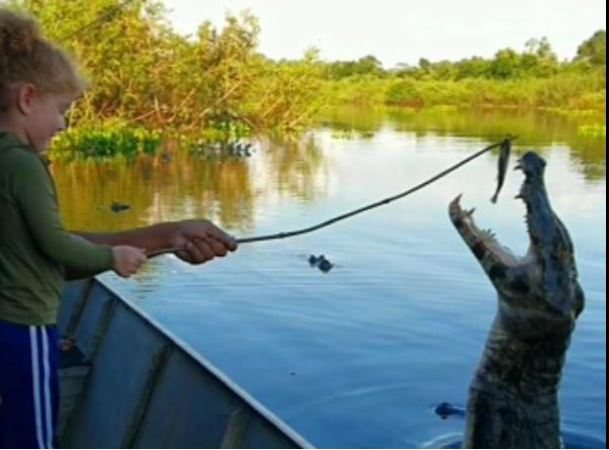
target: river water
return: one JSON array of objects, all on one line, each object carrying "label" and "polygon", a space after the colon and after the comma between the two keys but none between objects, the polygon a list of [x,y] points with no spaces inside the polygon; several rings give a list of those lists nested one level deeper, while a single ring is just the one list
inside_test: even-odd
[{"label": "river water", "polygon": [[[124,281],[109,273],[101,277],[170,329],[315,445],[322,447],[420,447],[463,430],[464,420],[456,416],[443,421],[432,409],[444,400],[464,407],[468,387],[496,309],[496,294],[490,283],[448,220],[447,205],[457,194],[463,193],[462,206],[476,207],[476,223],[493,229],[502,243],[521,255],[528,247],[523,203],[513,199],[522,180],[522,173],[510,171],[497,205],[489,203],[496,185],[497,153],[489,153],[414,195],[307,235],[279,241],[244,244],[234,255],[202,266],[188,266],[172,256],[157,257],[135,278]],[[606,366],[606,141],[578,136],[576,124],[556,115],[510,112],[405,114],[366,111],[335,114],[297,143],[257,141],[251,158],[193,158],[169,145],[166,156],[130,163],[53,165],[65,218],[70,228],[85,230],[117,230],[161,221],[197,217],[209,217],[238,237],[286,231],[311,225],[402,191],[422,181],[509,133],[517,135],[515,153],[534,148],[547,160],[546,181],[554,208],[571,233],[587,302],[576,328],[567,360],[560,398],[564,431],[579,436],[575,445],[585,446],[588,438],[605,442]],[[323,254],[336,265],[328,274],[308,266],[309,254]],[[111,210],[112,201],[132,206],[118,215]]]}]

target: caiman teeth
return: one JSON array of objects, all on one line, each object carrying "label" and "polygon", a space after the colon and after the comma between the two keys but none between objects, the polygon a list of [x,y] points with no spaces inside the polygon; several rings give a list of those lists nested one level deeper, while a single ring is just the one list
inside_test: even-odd
[{"label": "caiman teeth", "polygon": [[461,207],[460,202],[462,195],[463,194],[459,194],[450,204],[450,208],[449,208],[451,216],[455,218],[459,217],[463,218],[465,213]]}]

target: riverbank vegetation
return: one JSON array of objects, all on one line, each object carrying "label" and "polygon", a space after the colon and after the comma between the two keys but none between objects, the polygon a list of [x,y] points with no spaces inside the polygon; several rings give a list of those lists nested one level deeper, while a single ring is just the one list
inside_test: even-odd
[{"label": "riverbank vegetation", "polygon": [[[259,134],[282,136],[301,133],[333,109],[346,106],[391,107],[414,111],[433,108],[491,108],[549,109],[580,117],[605,115],[606,91],[606,32],[600,29],[582,43],[573,59],[560,61],[546,38],[532,39],[521,50],[501,49],[491,58],[472,57],[458,61],[431,61],[421,58],[416,65],[403,64],[387,69],[372,54],[353,61],[322,61],[314,48],[297,60],[271,60],[259,52],[258,45],[260,29],[257,18],[248,13],[227,16],[223,28],[204,21],[194,36],[181,36],[170,26],[165,9],[154,0],[14,0],[8,3],[14,8],[27,10],[40,20],[46,34],[75,55],[91,83],[91,88],[71,112],[70,122],[75,126],[56,143],[53,155],[56,159],[97,156],[108,157],[154,153],[169,135],[189,140],[188,147],[203,151],[209,146],[222,149]],[[605,125],[582,120],[582,134],[604,135]]]}]

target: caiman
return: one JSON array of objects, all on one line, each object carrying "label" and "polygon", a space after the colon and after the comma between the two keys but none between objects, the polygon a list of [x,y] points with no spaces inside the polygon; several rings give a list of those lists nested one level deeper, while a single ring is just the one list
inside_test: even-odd
[{"label": "caiman", "polygon": [[526,205],[526,221],[530,243],[527,254],[523,257],[517,257],[499,243],[492,232],[479,229],[473,219],[473,211],[464,211],[460,205],[460,196],[451,202],[449,209],[450,218],[462,238],[475,256],[498,293],[498,310],[490,331],[482,357],[471,384],[466,412],[466,426],[463,443],[464,448],[562,448],[558,394],[566,353],[576,321],[584,306],[584,294],[579,284],[572,242],[566,228],[552,209],[544,181],[545,161],[534,152],[528,152],[521,157],[516,167],[524,172],[525,179],[517,196]]}]

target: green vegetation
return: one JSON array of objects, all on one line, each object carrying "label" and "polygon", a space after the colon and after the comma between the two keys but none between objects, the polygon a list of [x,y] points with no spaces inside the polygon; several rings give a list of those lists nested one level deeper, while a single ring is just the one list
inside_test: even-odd
[{"label": "green vegetation", "polygon": [[[546,38],[529,40],[521,52],[509,48],[500,50],[490,59],[474,57],[455,62],[420,60],[417,66],[402,65],[386,70],[372,54],[354,61],[323,62],[315,50],[308,51],[300,60],[271,61],[258,51],[259,24],[252,14],[228,15],[222,29],[204,21],[194,36],[184,37],[170,27],[164,7],[156,0],[14,0],[8,3],[14,8],[27,10],[40,20],[46,34],[74,54],[91,82],[91,88],[72,111],[70,120],[77,127],[57,142],[51,155],[56,159],[124,156],[129,158],[144,153],[154,153],[161,141],[178,136],[198,145],[228,146],[262,134],[275,138],[301,133],[337,107],[362,106],[378,108],[397,107],[407,112],[422,109],[439,109],[505,107],[524,109],[549,109],[571,114],[575,111],[595,111],[604,117],[606,94],[606,32],[598,31],[580,45],[576,57],[570,61],[559,61]],[[583,121],[582,135],[604,135],[606,127],[595,122]]]},{"label": "green vegetation", "polygon": [[312,63],[315,53],[305,56],[301,61],[277,63],[269,60],[257,51],[259,28],[256,18],[246,13],[239,16],[228,15],[223,28],[218,30],[208,22],[202,23],[195,36],[185,37],[174,32],[168,24],[165,11],[158,1],[144,0],[14,0],[9,4],[14,8],[28,11],[40,20],[46,35],[74,54],[91,83],[91,89],[78,103],[70,118],[71,123],[84,130],[94,130],[94,137],[71,137],[72,142],[87,144],[73,149],[77,154],[71,154],[66,145],[52,157],[65,159],[92,155],[91,149],[99,149],[99,155],[121,154],[132,157],[136,152],[132,138],[125,139],[126,147],[108,148],[104,136],[124,135],[126,125],[158,131],[163,129],[163,135],[183,135],[212,142],[230,142],[255,134],[282,134],[302,131],[311,123],[320,105],[319,93],[321,80],[318,68]]},{"label": "green vegetation", "polygon": [[606,31],[598,31],[580,46],[576,57],[571,61],[559,62],[546,38],[528,41],[523,52],[507,49],[499,50],[492,59],[474,57],[455,62],[444,61],[434,62],[421,59],[416,67],[402,65],[395,69],[385,70],[371,57],[361,58],[358,63],[338,62],[327,64],[327,88],[334,103],[358,105],[386,105],[419,108],[443,105],[477,107],[545,108],[569,110],[605,110],[606,90],[605,44]]},{"label": "green vegetation", "polygon": [[584,137],[597,138],[606,138],[606,129],[605,125],[595,124],[591,125],[582,125],[578,127],[578,134]]},{"label": "green vegetation", "polygon": [[[161,146],[161,137],[158,132],[146,130],[145,128],[129,126],[114,122],[110,122],[100,127],[83,126],[70,129],[66,132],[61,134],[55,139],[53,147],[53,159],[68,160],[79,158],[113,159],[118,157],[131,158],[141,155],[154,155]],[[73,149],[78,149],[76,155]]]}]

